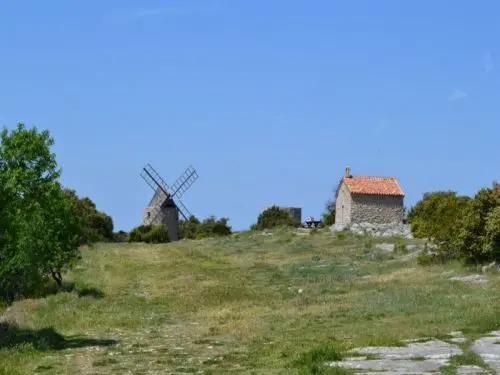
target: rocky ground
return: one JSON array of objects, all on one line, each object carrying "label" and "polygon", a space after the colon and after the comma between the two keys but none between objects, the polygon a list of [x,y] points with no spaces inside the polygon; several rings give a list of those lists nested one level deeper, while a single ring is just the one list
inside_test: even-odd
[{"label": "rocky ground", "polygon": [[[352,356],[340,361],[328,363],[329,367],[341,367],[355,370],[356,374],[404,375],[409,374],[455,373],[459,375],[478,374],[493,374],[500,373],[500,331],[495,331],[484,337],[477,339],[469,345],[461,332],[452,332],[448,339],[442,340],[430,338],[406,341],[407,346],[401,347],[368,347],[351,349]],[[462,360],[468,357],[468,361]]]},{"label": "rocky ground", "polygon": [[376,237],[401,237],[407,239],[411,239],[413,238],[410,227],[408,225],[396,223],[388,224],[374,224],[365,222],[367,223],[355,223],[348,226],[335,224],[330,227],[330,230],[333,232],[340,231],[348,229],[353,233],[357,235],[369,236]]}]

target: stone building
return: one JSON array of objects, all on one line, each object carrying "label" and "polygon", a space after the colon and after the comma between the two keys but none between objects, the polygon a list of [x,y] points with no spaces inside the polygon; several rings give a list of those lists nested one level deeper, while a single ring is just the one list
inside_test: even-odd
[{"label": "stone building", "polygon": [[395,177],[352,176],[349,167],[347,167],[345,173],[338,186],[336,193],[336,201],[335,224],[342,226],[348,226],[354,224],[364,223],[379,224],[402,224],[404,217],[404,193]]}]

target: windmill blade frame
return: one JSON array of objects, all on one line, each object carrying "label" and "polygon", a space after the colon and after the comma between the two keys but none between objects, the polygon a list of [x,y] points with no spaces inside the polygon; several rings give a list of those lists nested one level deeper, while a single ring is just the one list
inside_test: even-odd
[{"label": "windmill blade frame", "polygon": [[191,187],[198,178],[198,175],[195,169],[190,165],[184,172],[175,182],[170,188],[170,191],[172,191],[172,197],[178,198],[178,199],[182,197],[187,190]]},{"label": "windmill blade frame", "polygon": [[148,163],[143,169],[141,173],[141,176],[152,189],[156,192],[159,187],[165,194],[167,198],[171,196],[169,192],[170,188],[168,185],[152,166]]}]

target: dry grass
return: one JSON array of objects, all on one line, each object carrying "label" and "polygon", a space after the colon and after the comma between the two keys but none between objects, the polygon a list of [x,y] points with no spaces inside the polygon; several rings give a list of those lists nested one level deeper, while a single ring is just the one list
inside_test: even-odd
[{"label": "dry grass", "polygon": [[441,335],[460,329],[471,338],[496,327],[500,317],[500,301],[493,296],[500,285],[498,276],[490,275],[488,284],[477,286],[448,280],[451,274],[467,273],[456,264],[424,268],[396,256],[368,257],[364,239],[350,238],[340,239],[324,231],[308,236],[282,231],[269,234],[242,233],[228,238],[181,242],[167,245],[103,244],[84,252],[84,260],[67,278],[75,283],[77,290],[95,291],[80,294],[76,292],[60,293],[42,299],[19,301],[7,312],[9,320],[23,329],[22,335],[16,331],[10,343],[13,347],[0,346],[0,374],[48,373],[53,374],[98,374],[121,373],[150,374],[186,373],[299,374],[310,373],[323,358],[338,357],[346,349],[362,345],[399,345],[403,339]]}]

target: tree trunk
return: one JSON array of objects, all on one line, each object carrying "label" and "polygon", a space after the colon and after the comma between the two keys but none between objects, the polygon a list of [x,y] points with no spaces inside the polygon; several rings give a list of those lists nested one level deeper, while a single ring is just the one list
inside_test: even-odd
[{"label": "tree trunk", "polygon": [[62,277],[60,272],[52,270],[51,273],[53,278],[56,282],[58,286],[58,287],[62,287]]}]

